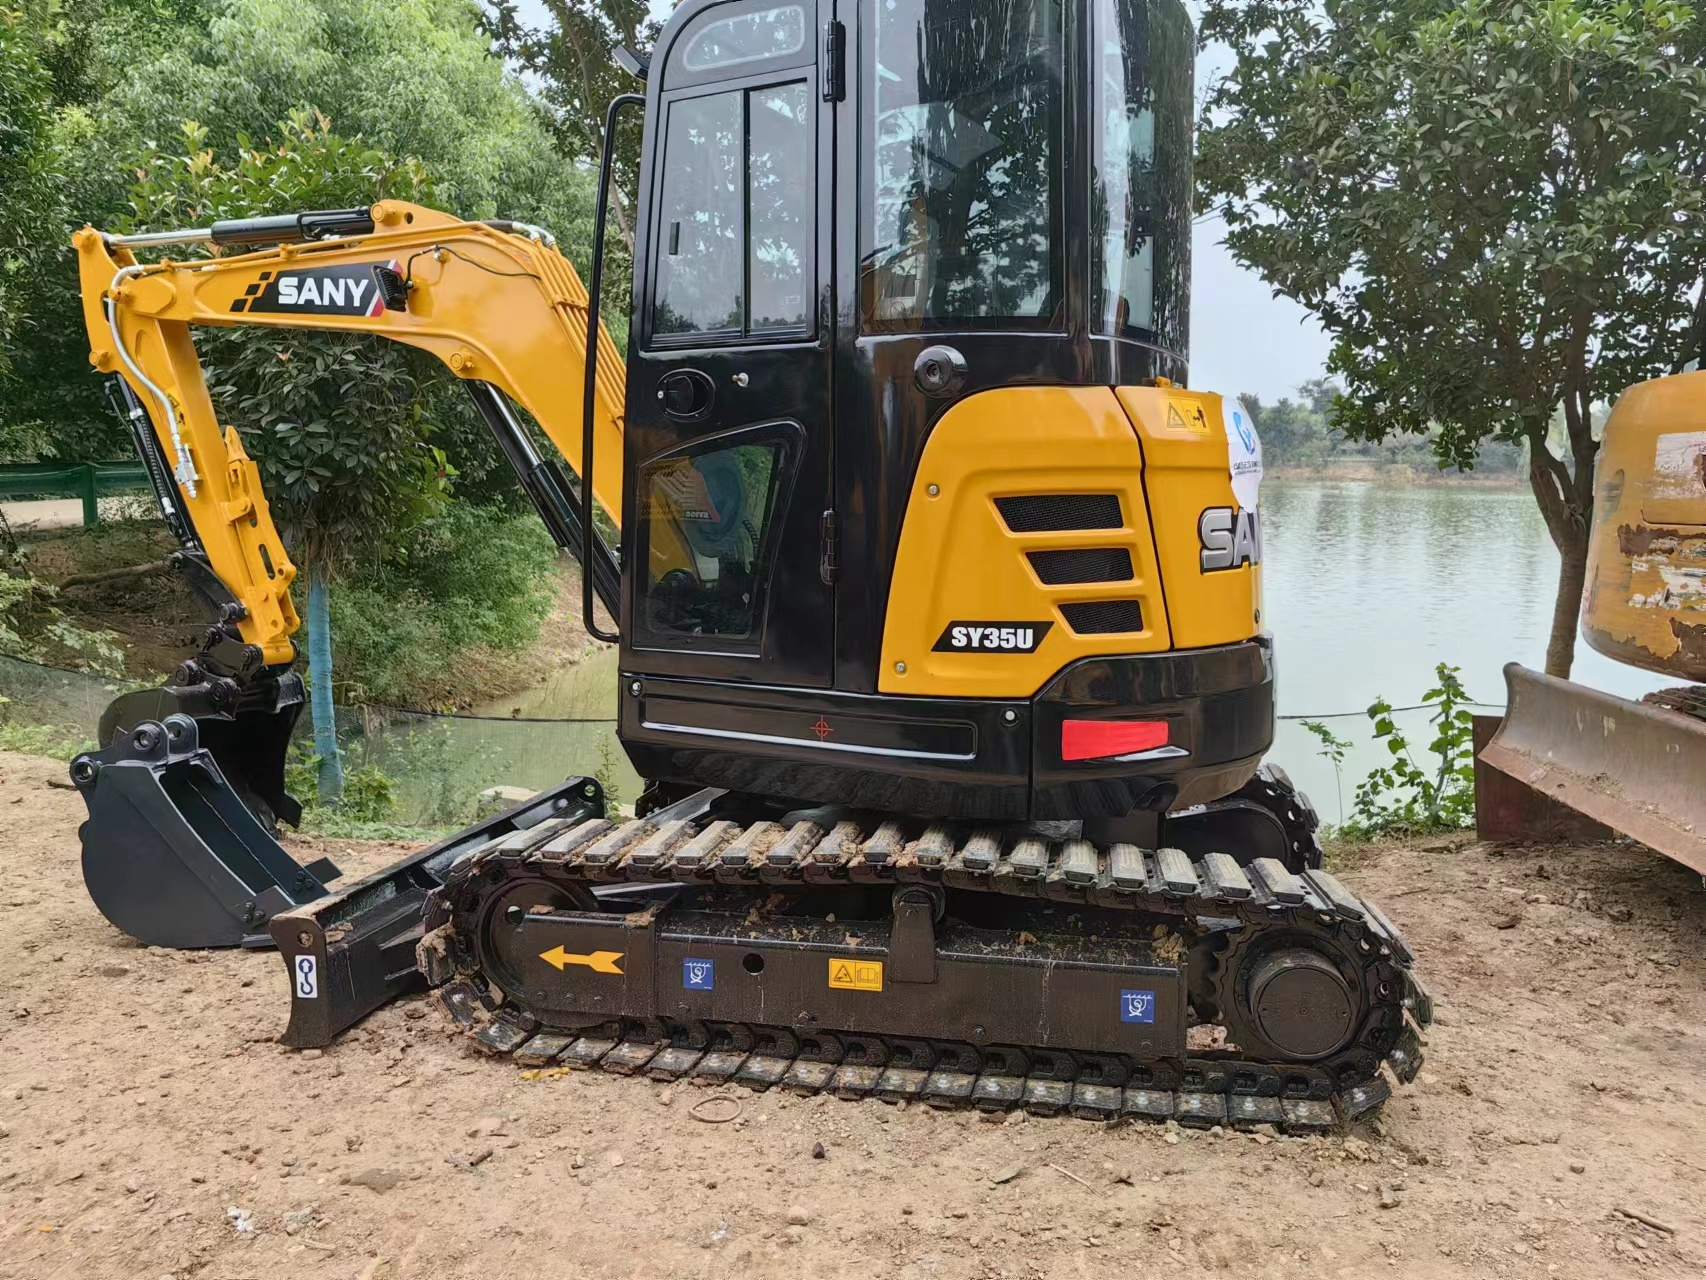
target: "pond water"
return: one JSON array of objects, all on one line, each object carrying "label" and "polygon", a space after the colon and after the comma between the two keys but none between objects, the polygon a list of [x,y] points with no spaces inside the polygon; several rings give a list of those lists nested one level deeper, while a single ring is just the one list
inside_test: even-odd
[{"label": "pond water", "polygon": [[[1358,779],[1384,760],[1385,748],[1373,746],[1363,710],[1378,696],[1399,707],[1419,703],[1441,661],[1459,668],[1470,696],[1501,708],[1506,698],[1502,667],[1509,660],[1543,668],[1560,559],[1528,490],[1442,483],[1386,484],[1268,480],[1262,487],[1265,618],[1276,642],[1280,715],[1291,717],[1358,712],[1328,724],[1357,745],[1344,764],[1344,798],[1348,805]],[[1317,756],[1317,744],[1295,719],[1283,719],[1272,755],[1313,798],[1326,821],[1338,821],[1339,806],[1333,768]],[[1578,640],[1573,679],[1617,694],[1636,696],[1666,684],[1663,678],[1612,662]],[[1425,747],[1428,711],[1400,714],[1399,726]]]},{"label": "pond water", "polygon": [[[1387,756],[1372,740],[1364,710],[1378,696],[1401,708],[1420,702],[1440,661],[1459,667],[1470,695],[1495,709],[1504,703],[1503,663],[1514,660],[1537,669],[1543,665],[1559,559],[1528,490],[1470,485],[1268,480],[1262,487],[1265,620],[1276,641],[1281,721],[1272,757],[1285,766],[1330,822],[1340,819],[1339,782],[1297,717],[1335,716],[1330,727],[1355,744],[1343,770],[1343,794],[1348,804],[1358,779]],[[601,650],[580,663],[554,672],[539,686],[480,710],[488,716],[591,718],[614,715],[617,670],[614,650]],[[1574,678],[1607,691],[1635,696],[1665,684],[1661,678],[1611,662],[1578,641]],[[1427,710],[1400,713],[1398,722],[1420,746],[1429,741]],[[603,735],[614,746],[614,730],[575,725],[576,742]],[[629,800],[637,783],[618,751]],[[549,731],[536,725],[534,742]]]}]

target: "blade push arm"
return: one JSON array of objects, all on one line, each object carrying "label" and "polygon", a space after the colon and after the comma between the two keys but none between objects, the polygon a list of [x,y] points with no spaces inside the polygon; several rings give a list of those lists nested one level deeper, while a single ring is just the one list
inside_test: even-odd
[{"label": "blade push arm", "polygon": [[[525,407],[541,425],[574,472],[582,475],[581,430],[587,294],[571,264],[547,240],[517,233],[510,225],[467,222],[399,201],[372,206],[373,231],[208,260],[139,265],[127,247],[89,227],[76,234],[84,312],[95,368],[122,376],[147,414],[207,561],[245,610],[238,624],[244,641],[259,648],[267,665],[291,662],[297,618],[288,592],[295,571],[272,523],[255,467],[236,432],[218,424],[191,336],[191,325],[249,325],[371,333],[430,351],[461,379],[488,383]],[[622,358],[601,326],[595,418],[594,497],[614,522],[620,518],[624,378]]]}]

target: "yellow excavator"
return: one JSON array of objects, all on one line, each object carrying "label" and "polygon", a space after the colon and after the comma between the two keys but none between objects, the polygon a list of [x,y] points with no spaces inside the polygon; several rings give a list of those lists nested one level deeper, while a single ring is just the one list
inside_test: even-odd
[{"label": "yellow excavator", "polygon": [[[1672,678],[1706,683],[1706,373],[1695,369],[1635,385],[1622,394],[1607,421],[1598,465],[1580,633],[1593,648],[1617,661]],[[1511,664],[1505,670],[1509,695],[1506,716],[1479,758],[1519,784],[1706,875],[1706,688],[1698,683],[1667,689],[1635,701]],[[1496,834],[1525,835],[1519,820],[1510,831]]]},{"label": "yellow excavator", "polygon": [[[184,567],[218,608],[205,645],[163,688],[119,699],[72,775],[86,801],[84,878],[108,919],[142,939],[183,946],[276,942],[292,979],[288,1045],[317,1045],[423,978],[482,1049],[520,1061],[957,1105],[1320,1130],[1371,1111],[1418,1070],[1430,1006],[1402,937],[1378,908],[1321,869],[1314,810],[1263,757],[1274,735],[1274,656],[1261,614],[1260,444],[1241,405],[1186,388],[1193,30],[1178,0],[686,0],[605,121],[645,108],[627,359],[598,319],[610,166],[601,172],[589,289],[541,228],[458,219],[408,204],[246,219],[172,233],[76,236],[93,364],[116,379]],[[190,335],[197,326],[278,326],[375,334],[430,351],[465,385],[556,541],[581,559],[587,631],[620,645],[620,740],[647,786],[631,818],[607,811],[597,781],[579,776],[359,883],[325,892],[335,867],[297,865],[267,828],[294,813],[279,766],[301,703],[289,559],[237,430],[216,420]],[[516,406],[530,413],[568,467],[541,455]]]}]

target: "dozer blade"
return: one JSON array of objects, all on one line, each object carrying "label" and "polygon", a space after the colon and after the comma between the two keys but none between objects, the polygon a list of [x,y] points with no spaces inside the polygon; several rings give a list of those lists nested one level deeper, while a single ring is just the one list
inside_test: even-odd
[{"label": "dozer blade", "polygon": [[1628,700],[1513,664],[1504,667],[1509,699],[1503,723],[1479,758],[1505,775],[1706,875],[1706,721],[1669,709]]},{"label": "dozer blade", "polygon": [[162,721],[144,721],[117,737],[104,750],[77,756],[70,774],[87,806],[90,817],[80,830],[84,879],[92,899],[110,923],[146,945],[195,948],[269,944],[264,928],[273,915],[321,896],[339,869],[325,858],[305,868],[286,852],[244,804],[207,749],[199,745],[198,722],[186,715],[170,715]]},{"label": "dozer blade", "polygon": [[421,939],[427,894],[441,885],[450,867],[464,856],[550,824],[550,830],[604,814],[604,798],[600,783],[588,777],[574,777],[504,812],[477,823],[360,881],[311,903],[273,917],[269,927],[290,975],[292,995],[290,1020],[280,1042],[293,1048],[323,1048],[340,1032],[391,1000],[425,983],[417,966],[416,945]]}]

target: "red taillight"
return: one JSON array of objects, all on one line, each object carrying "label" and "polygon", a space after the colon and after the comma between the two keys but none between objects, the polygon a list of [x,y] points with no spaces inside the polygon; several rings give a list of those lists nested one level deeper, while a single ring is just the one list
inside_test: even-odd
[{"label": "red taillight", "polygon": [[1167,721],[1074,720],[1063,721],[1061,735],[1061,752],[1063,760],[1069,761],[1121,756],[1152,750],[1168,745],[1169,734]]}]

